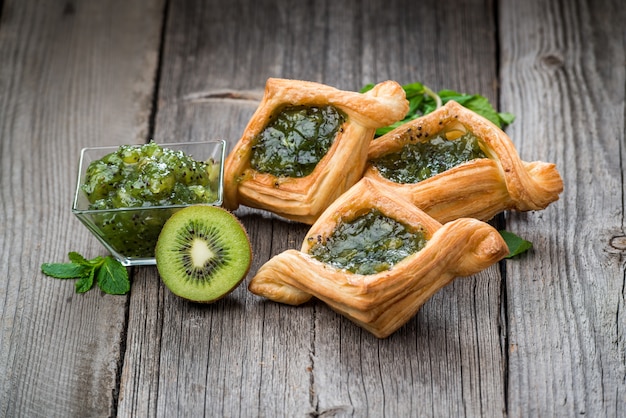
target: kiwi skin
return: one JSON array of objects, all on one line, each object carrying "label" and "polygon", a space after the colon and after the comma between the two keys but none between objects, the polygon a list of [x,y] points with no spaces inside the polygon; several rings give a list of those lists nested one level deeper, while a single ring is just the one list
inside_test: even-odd
[{"label": "kiwi skin", "polygon": [[[161,230],[155,251],[157,268],[164,284],[173,294],[190,301],[200,303],[212,303],[222,298],[233,291],[245,278],[250,268],[252,260],[252,252],[250,242],[246,230],[239,220],[229,211],[220,207],[208,205],[199,204],[183,208],[170,217]],[[191,234],[192,241],[197,239],[207,242],[193,229],[202,229],[213,232],[217,231],[218,237],[213,236],[226,252],[227,259],[224,264],[211,272],[213,276],[205,281],[193,276],[191,271],[187,271],[183,266],[184,251],[181,247],[181,242]],[[189,227],[193,224],[201,228]],[[189,258],[193,260],[193,254]]]}]

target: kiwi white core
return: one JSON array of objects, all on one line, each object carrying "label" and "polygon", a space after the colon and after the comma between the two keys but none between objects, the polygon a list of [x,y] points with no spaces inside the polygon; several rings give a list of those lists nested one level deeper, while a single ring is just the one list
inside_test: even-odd
[{"label": "kiwi white core", "polygon": [[216,255],[207,244],[206,242],[198,238],[195,238],[192,243],[190,250],[191,259],[194,267],[199,268],[203,268],[205,265],[216,257]]}]

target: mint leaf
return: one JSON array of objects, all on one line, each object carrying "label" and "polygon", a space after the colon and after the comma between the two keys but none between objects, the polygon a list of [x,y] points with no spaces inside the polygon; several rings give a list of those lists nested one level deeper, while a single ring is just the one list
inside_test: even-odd
[{"label": "mint leaf", "polygon": [[487,99],[483,96],[479,95],[473,95],[463,94],[450,90],[442,90],[439,94],[444,104],[452,100],[457,102],[463,106],[486,118],[501,128],[502,124],[497,112]]},{"label": "mint leaf", "polygon": [[75,284],[76,293],[84,293],[91,289],[93,287],[96,268],[92,268],[89,274],[79,279]]},{"label": "mint leaf", "polygon": [[509,125],[513,123],[515,119],[515,117],[512,113],[506,112],[499,112],[498,115],[500,119],[503,126],[505,126]]},{"label": "mint leaf", "polygon": [[111,256],[105,257],[102,265],[98,269],[96,277],[97,283],[102,291],[109,294],[126,294],[130,289],[130,283],[128,273],[125,267]]},{"label": "mint leaf", "polygon": [[451,100],[453,100],[465,107],[486,118],[502,129],[513,122],[515,118],[511,113],[504,112],[500,113],[496,111],[492,104],[484,96],[476,94],[477,95],[464,94],[451,90],[443,90],[438,93],[444,104]]},{"label": "mint leaf", "polygon": [[425,91],[424,84],[420,82],[412,82],[414,83],[409,83],[402,86],[405,91],[407,95],[407,98],[411,98],[411,97],[425,94]]},{"label": "mint leaf", "polygon": [[89,270],[93,270],[93,267],[86,266],[78,264],[70,263],[44,263],[41,267],[42,272],[47,275],[55,278],[62,279],[74,279],[83,277],[89,274]]},{"label": "mint leaf", "polygon": [[89,266],[90,265],[89,261],[84,258],[83,256],[76,252],[68,252],[68,257],[72,263],[76,264],[81,265]]},{"label": "mint leaf", "polygon": [[47,275],[55,278],[64,279],[77,279],[75,285],[76,293],[84,293],[92,289],[96,280],[102,291],[109,294],[126,294],[130,289],[130,283],[128,273],[125,267],[118,261],[110,256],[103,257],[99,256],[89,260],[76,252],[70,252],[68,256],[71,262],[69,263],[43,263],[41,267],[42,272]]},{"label": "mint leaf", "polygon": [[90,260],[88,260],[78,253],[76,252],[71,252],[67,255],[72,263],[92,267],[101,265],[104,260],[102,256],[98,256]]},{"label": "mint leaf", "polygon": [[372,89],[375,85],[374,83],[370,83],[361,88],[359,92],[362,93],[364,93]]},{"label": "mint leaf", "polygon": [[[510,113],[504,112],[497,112],[491,103],[483,95],[459,93],[453,90],[443,89],[436,94],[420,82],[414,82],[402,86],[405,91],[406,97],[409,102],[409,110],[404,119],[388,126],[377,129],[375,136],[378,137],[383,135],[409,121],[432,112],[437,109],[437,105],[442,105],[452,100],[486,118],[502,129],[513,122],[516,117]],[[363,93],[373,88],[375,84],[368,84],[359,91]]]},{"label": "mint leaf", "polygon": [[498,231],[502,237],[507,245],[509,249],[509,253],[505,258],[511,258],[518,255],[530,250],[533,246],[531,242],[524,239],[520,237],[513,233],[503,230]]},{"label": "mint leaf", "polygon": [[375,132],[375,136],[378,137],[384,135],[389,132],[407,122],[415,118],[405,119],[401,121],[399,121],[391,125],[385,127],[377,128]]}]

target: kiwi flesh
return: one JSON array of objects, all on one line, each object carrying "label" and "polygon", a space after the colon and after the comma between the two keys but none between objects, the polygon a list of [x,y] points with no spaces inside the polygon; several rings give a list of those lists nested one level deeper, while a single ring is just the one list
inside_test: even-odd
[{"label": "kiwi flesh", "polygon": [[192,205],[178,211],[165,222],[156,244],[155,253],[157,269],[165,286],[175,295],[194,302],[203,303],[211,303],[232,292],[241,282],[248,272],[252,259],[250,241],[244,228],[237,218],[230,212],[217,206],[203,205]]}]

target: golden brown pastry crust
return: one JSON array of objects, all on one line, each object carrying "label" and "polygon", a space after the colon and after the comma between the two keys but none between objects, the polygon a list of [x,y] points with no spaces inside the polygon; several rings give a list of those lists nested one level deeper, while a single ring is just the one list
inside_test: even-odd
[{"label": "golden brown pastry crust", "polygon": [[[497,231],[489,225],[476,219],[463,218],[442,225],[409,202],[397,197],[392,190],[366,179],[362,179],[328,208],[313,225],[305,238],[300,251],[288,250],[272,258],[260,268],[249,284],[249,291],[278,302],[295,305],[302,304],[314,296],[380,338],[388,336],[409,320],[431,296],[458,276],[467,276],[478,272],[502,259],[508,252],[508,248]],[[371,275],[353,274],[318,261],[308,254],[311,245],[319,238],[327,237],[341,220],[350,220],[371,209],[377,207],[384,215],[394,218],[411,227],[422,228],[429,240],[422,250],[406,258],[386,271]]]},{"label": "golden brown pastry crust", "polygon": [[[376,128],[388,125],[402,119],[408,111],[408,103],[403,89],[397,82],[389,81],[377,84],[373,89],[364,94],[339,90],[335,88],[314,82],[270,78],[267,82],[263,99],[244,131],[243,135],[225,161],[224,186],[224,207],[234,210],[241,204],[270,211],[289,219],[311,224],[328,205],[361,178],[365,167],[369,144],[374,135]],[[347,120],[328,152],[310,175],[301,178],[279,177],[255,171],[249,166],[254,139],[267,125],[272,114],[286,105],[309,105],[313,106],[332,105],[347,114]]]},{"label": "golden brown pastry crust", "polygon": [[407,123],[371,142],[367,160],[372,160],[388,153],[398,150],[408,142],[425,141],[443,131],[452,134],[468,130],[474,133],[486,147],[487,159],[477,159],[466,163],[415,184],[401,184],[390,181],[381,176],[375,167],[368,163],[364,176],[393,189],[397,193],[409,200],[433,217],[443,223],[462,217],[472,217],[483,220],[489,220],[499,212],[510,209],[523,211],[543,209],[558,199],[563,189],[563,182],[554,164],[542,162],[525,162],[521,160],[512,141],[501,129],[485,118],[451,100],[445,105],[431,113]]}]

